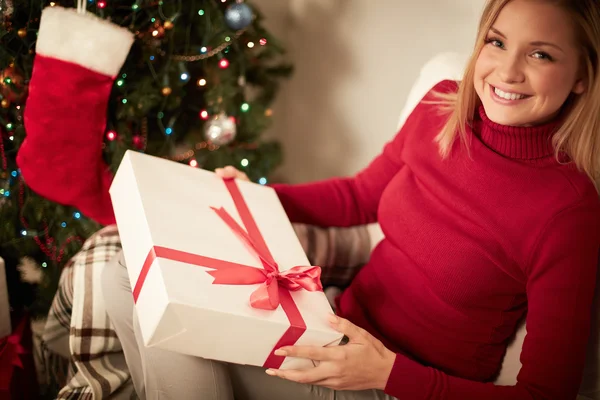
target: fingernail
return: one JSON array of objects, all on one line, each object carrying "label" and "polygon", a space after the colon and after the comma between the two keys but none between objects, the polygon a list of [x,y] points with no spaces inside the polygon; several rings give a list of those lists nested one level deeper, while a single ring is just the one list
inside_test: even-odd
[{"label": "fingernail", "polygon": [[339,319],[337,316],[332,314],[333,315],[328,316],[329,322],[334,324],[338,323]]},{"label": "fingernail", "polygon": [[288,353],[284,350],[278,349],[274,351],[274,354],[277,356],[286,356],[287,354]]},{"label": "fingernail", "polygon": [[276,375],[275,371],[271,369],[268,369],[264,372],[267,372],[265,373],[272,376],[276,376]]}]

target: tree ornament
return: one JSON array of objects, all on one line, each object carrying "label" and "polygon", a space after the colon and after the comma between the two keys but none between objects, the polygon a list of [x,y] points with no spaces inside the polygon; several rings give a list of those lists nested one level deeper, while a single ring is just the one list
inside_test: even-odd
[{"label": "tree ornament", "polygon": [[23,74],[14,65],[10,65],[0,72],[0,94],[11,102],[21,102],[27,94],[27,87],[24,83]]},{"label": "tree ornament", "polygon": [[233,30],[238,30],[243,29],[251,24],[254,16],[251,8],[247,4],[243,3],[237,3],[231,5],[226,9],[225,14],[225,20],[228,27]]},{"label": "tree ornament", "polygon": [[206,122],[204,134],[205,140],[212,144],[220,146],[228,144],[234,140],[237,132],[237,128],[234,119],[228,116],[223,111]]}]

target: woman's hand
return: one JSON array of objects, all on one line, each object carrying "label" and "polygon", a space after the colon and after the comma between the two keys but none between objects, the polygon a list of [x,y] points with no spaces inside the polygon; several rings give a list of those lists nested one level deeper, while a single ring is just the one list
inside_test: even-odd
[{"label": "woman's hand", "polygon": [[243,172],[236,169],[235,167],[231,166],[227,166],[223,168],[217,168],[216,167],[215,172],[219,177],[227,179],[238,179],[242,180],[249,181],[249,179],[247,175]]},{"label": "woman's hand", "polygon": [[378,340],[363,329],[342,318],[332,316],[330,321],[333,328],[349,337],[349,342],[345,345],[329,347],[307,346],[291,346],[283,347],[275,351],[275,355],[304,358],[319,361],[317,367],[301,370],[281,370],[267,369],[267,374],[297,382],[324,386],[336,390],[354,390],[377,389],[384,390],[395,360],[396,354],[389,350]]}]

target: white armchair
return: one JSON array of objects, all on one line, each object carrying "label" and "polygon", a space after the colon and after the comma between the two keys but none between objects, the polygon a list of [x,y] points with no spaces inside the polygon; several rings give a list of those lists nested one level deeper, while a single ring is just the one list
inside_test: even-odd
[{"label": "white armchair", "polygon": [[[468,60],[468,55],[449,52],[436,55],[423,66],[418,77],[409,94],[400,114],[398,128],[402,126],[412,111],[427,92],[440,81],[448,79],[461,80],[464,69]],[[600,400],[600,325],[597,316],[600,315],[598,304],[599,302],[598,287],[594,305],[592,330],[588,346],[588,351],[583,379],[577,400]],[[526,321],[523,321],[518,327],[514,337],[509,345],[505,355],[501,370],[495,382],[498,385],[514,385],[521,366],[520,355],[526,332]],[[384,237],[377,224],[368,225],[372,248]]]}]

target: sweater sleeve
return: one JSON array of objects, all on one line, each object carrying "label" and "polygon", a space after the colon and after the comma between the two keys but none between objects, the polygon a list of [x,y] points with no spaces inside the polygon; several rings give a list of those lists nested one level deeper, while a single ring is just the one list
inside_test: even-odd
[{"label": "sweater sleeve", "polygon": [[527,273],[527,333],[521,353],[522,366],[515,386],[496,386],[491,383],[482,383],[454,377],[434,368],[423,366],[412,360],[398,354],[386,387],[386,393],[401,399],[478,400],[575,399],[581,382],[587,342],[590,330],[590,312],[594,295],[600,238],[600,212],[596,195],[594,194],[576,205],[563,210],[551,219],[538,237],[536,246],[531,250]]},{"label": "sweater sleeve", "polygon": [[337,226],[344,227],[372,223],[377,221],[377,212],[381,196],[388,184],[404,165],[402,154],[405,146],[406,138],[424,129],[438,129],[431,124],[431,120],[441,120],[437,106],[430,103],[434,98],[434,93],[448,93],[457,89],[456,82],[447,80],[439,83],[430,90],[415,108],[393,140],[386,144],[381,154],[374,159],[367,167],[351,178],[334,178],[313,183],[294,185],[273,185],[285,210],[291,221],[320,226]]}]

